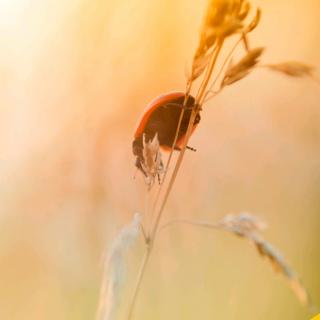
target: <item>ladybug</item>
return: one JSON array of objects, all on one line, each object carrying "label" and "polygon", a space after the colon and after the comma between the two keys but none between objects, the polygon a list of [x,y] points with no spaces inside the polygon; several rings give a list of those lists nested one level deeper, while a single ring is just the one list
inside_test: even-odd
[{"label": "ladybug", "polygon": [[[175,150],[181,150],[190,120],[192,110],[195,106],[195,98],[189,94],[184,107],[185,93],[183,92],[171,92],[169,93],[163,94],[154,99],[146,108],[141,117],[135,130],[133,144],[132,142],[133,153],[136,157],[136,166],[146,177],[147,175],[143,168],[144,159],[143,156],[143,143],[151,141],[157,135],[161,149],[170,152],[174,141],[181,113],[185,109],[174,149]],[[197,113],[193,124],[192,133],[200,121],[200,114]],[[188,146],[186,147],[194,151],[196,150]]]}]

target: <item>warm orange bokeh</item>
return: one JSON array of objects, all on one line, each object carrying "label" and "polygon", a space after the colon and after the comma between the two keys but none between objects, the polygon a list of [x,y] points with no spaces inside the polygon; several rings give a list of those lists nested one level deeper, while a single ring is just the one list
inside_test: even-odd
[{"label": "warm orange bokeh", "polygon": [[[134,181],[135,171],[131,143],[135,122],[147,103],[161,92],[185,88],[185,75],[198,39],[198,33],[206,1],[84,0],[62,1],[18,0],[0,0],[0,97],[1,101],[0,152],[1,199],[0,210],[0,318],[13,320],[92,319],[95,312],[100,281],[102,252],[122,225],[137,211],[143,212],[145,188],[140,174]],[[208,103],[202,114],[202,120],[191,141],[197,152],[187,154],[164,217],[199,217],[213,222],[229,212],[249,211],[269,221],[268,239],[282,250],[300,274],[316,302],[320,304],[319,249],[320,125],[319,84],[309,79],[293,79],[262,69],[236,84]],[[309,317],[280,278],[275,276],[247,244],[229,236],[177,227],[164,232],[154,253],[137,309],[137,319],[301,319]],[[267,47],[264,62],[298,60],[320,66],[319,0],[270,1],[255,1],[263,9],[262,23],[252,36],[252,44]],[[140,251],[133,258],[134,263],[138,263]]]}]

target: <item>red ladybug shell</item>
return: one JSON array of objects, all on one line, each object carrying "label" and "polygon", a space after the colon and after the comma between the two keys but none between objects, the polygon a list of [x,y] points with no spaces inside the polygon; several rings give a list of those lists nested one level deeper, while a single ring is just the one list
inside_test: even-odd
[{"label": "red ladybug shell", "polygon": [[136,138],[142,135],[143,133],[144,128],[153,111],[157,109],[158,107],[167,103],[168,102],[177,98],[184,97],[186,93],[182,92],[168,92],[170,93],[162,94],[157,97],[149,103],[142,114],[141,118],[139,120],[135,130],[134,138]]},{"label": "red ladybug shell", "polygon": [[[170,103],[177,101],[180,101],[176,104],[179,105],[179,115],[173,114],[175,115],[171,119],[175,118],[175,121],[171,124],[175,125],[170,127],[175,132],[178,125],[178,121],[180,117],[180,112],[182,112],[182,108],[185,96],[185,92],[174,91],[159,96],[149,103],[143,113],[137,124],[134,135],[135,139],[142,137],[145,132],[146,127],[151,119],[150,119],[155,113],[155,111],[167,105],[171,108]],[[170,151],[172,144],[162,143],[166,141],[161,141],[161,135],[163,130],[160,128],[157,132],[161,148],[166,151]],[[182,146],[186,130],[182,130],[182,134],[178,135],[178,138],[176,142],[176,149],[178,149]],[[185,110],[185,116],[187,116],[188,123],[191,112],[191,108],[194,104],[194,98],[190,95],[187,100],[191,100],[191,106],[189,102],[189,110],[186,112]],[[198,118],[195,122],[192,129],[192,134],[195,129],[197,125],[200,120],[200,116],[198,114]],[[171,140],[173,140],[175,135],[173,136],[171,131]],[[169,111],[162,111],[168,113]],[[184,128],[180,128],[180,130]]]},{"label": "red ladybug shell", "polygon": [[[150,142],[157,133],[160,147],[166,151],[170,151],[174,141],[181,113],[184,110],[183,116],[181,122],[176,143],[174,147],[175,150],[180,150],[183,144],[186,133],[189,123],[193,107],[195,106],[195,98],[189,95],[184,107],[185,97],[185,92],[169,92],[158,97],[151,102],[146,108],[136,127],[134,135],[134,140],[132,145],[133,153],[136,157],[136,166],[145,174],[142,165],[144,161],[143,156],[143,139]],[[192,129],[193,132],[200,120],[200,114],[198,113],[195,118]]]}]

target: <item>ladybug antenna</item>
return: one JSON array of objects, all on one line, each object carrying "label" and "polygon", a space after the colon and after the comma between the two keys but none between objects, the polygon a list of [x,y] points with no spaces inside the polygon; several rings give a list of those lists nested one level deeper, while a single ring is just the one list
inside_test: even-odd
[{"label": "ladybug antenna", "polygon": [[196,149],[189,146],[186,146],[186,149],[188,149],[194,152],[198,151]]}]

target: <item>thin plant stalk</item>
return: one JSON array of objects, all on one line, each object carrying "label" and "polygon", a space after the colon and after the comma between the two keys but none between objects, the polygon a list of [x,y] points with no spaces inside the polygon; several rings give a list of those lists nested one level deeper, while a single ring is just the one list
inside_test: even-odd
[{"label": "thin plant stalk", "polygon": [[[215,52],[211,60],[203,80],[200,86],[196,100],[196,105],[197,107],[192,110],[185,138],[172,174],[168,185],[163,198],[157,215],[150,234],[147,245],[147,250],[141,264],[140,269],[135,287],[133,296],[130,304],[128,316],[128,320],[132,319],[134,309],[141,286],[144,275],[150,256],[152,252],[154,243],[159,226],[162,215],[168,199],[172,189],[183,159],[187,144],[192,132],[192,126],[194,122],[195,118],[197,114],[201,108],[201,105],[205,96],[206,89],[210,80],[213,70],[220,52],[223,45],[223,40],[218,42]],[[183,109],[180,117],[178,126],[176,132],[175,140],[173,146],[175,145],[177,138],[183,115],[184,109]],[[190,87],[185,97],[184,106],[186,103],[188,94],[189,94],[191,86],[191,81],[189,85]],[[168,160],[171,160],[173,149]],[[165,175],[167,172],[167,167],[166,169]]]},{"label": "thin plant stalk", "polygon": [[224,40],[223,39],[218,42],[215,53],[209,65],[201,85],[198,92],[196,99],[196,101],[200,107],[203,103],[203,101],[205,97],[206,90],[210,80],[213,69],[216,63],[218,57],[223,45]]},{"label": "thin plant stalk", "polygon": [[[178,158],[165,194],[163,199],[151,233],[151,238],[152,242],[157,231],[162,214],[171,191],[183,159],[187,144],[192,132],[192,126],[194,122],[197,113],[201,107],[201,103],[199,103],[197,107],[193,109],[190,118],[188,127],[184,141]],[[203,81],[200,87],[196,102],[198,101],[201,102],[202,96],[204,93],[211,77],[212,73],[223,43],[223,41],[217,45],[216,52],[212,59]]]},{"label": "thin plant stalk", "polygon": [[[243,39],[243,36],[240,37],[240,38],[234,45],[228,54],[223,63],[220,69],[215,78],[210,86],[208,91],[206,92],[208,93],[212,92],[213,89],[215,85],[222,73],[227,63],[230,59],[235,50]],[[207,99],[207,95],[206,93],[205,98],[204,102],[206,102],[218,93],[221,91],[219,89],[215,94]]]},{"label": "thin plant stalk", "polygon": [[173,219],[175,220],[171,220],[167,223],[163,225],[159,228],[159,231],[161,231],[166,228],[173,225],[178,224],[185,224],[193,226],[198,226],[213,229],[219,229],[221,228],[221,224],[219,223],[213,223],[202,221],[193,220],[185,219]]},{"label": "thin plant stalk", "polygon": [[183,104],[182,111],[180,115],[173,143],[170,152],[166,165],[164,172],[164,175],[157,193],[153,207],[151,213],[151,222],[152,220],[153,214],[156,209],[156,207],[158,203],[162,189],[166,179],[170,163],[171,163],[172,158],[174,150],[174,145],[175,147],[178,138],[178,134],[180,130],[181,125],[185,110],[184,106],[185,107],[189,97],[192,86],[192,81],[189,81],[187,85],[186,92]]},{"label": "thin plant stalk", "polygon": [[148,245],[143,257],[140,267],[136,282],[136,283],[131,301],[128,311],[128,320],[132,319],[134,309],[137,299],[138,293],[139,293],[142,282],[145,272],[146,267],[149,260],[152,249],[152,245]]}]

